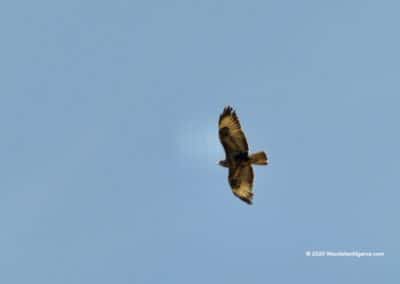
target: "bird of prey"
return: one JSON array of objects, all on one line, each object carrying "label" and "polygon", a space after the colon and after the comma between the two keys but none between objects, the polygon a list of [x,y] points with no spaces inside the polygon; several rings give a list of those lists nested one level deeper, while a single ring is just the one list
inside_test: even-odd
[{"label": "bird of prey", "polygon": [[236,112],[230,106],[226,106],[219,118],[219,137],[225,151],[225,160],[218,161],[220,165],[229,169],[228,180],[232,190],[233,194],[248,204],[252,204],[253,194],[252,190],[254,178],[252,164],[259,165],[268,165],[268,159],[266,153],[262,151],[253,154],[249,154],[248,144],[244,133],[242,129]]}]

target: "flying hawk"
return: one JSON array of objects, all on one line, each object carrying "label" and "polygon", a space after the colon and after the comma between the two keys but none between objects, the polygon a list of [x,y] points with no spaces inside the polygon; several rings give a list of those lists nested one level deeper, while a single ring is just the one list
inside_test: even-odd
[{"label": "flying hawk", "polygon": [[262,151],[249,155],[249,151],[247,141],[244,132],[242,131],[240,123],[235,111],[230,106],[226,106],[219,118],[219,137],[225,151],[226,156],[225,160],[218,161],[220,166],[229,168],[228,180],[234,194],[239,198],[248,204],[252,204],[253,193],[252,189],[254,178],[252,164],[259,165],[267,165],[268,161],[266,153]]}]

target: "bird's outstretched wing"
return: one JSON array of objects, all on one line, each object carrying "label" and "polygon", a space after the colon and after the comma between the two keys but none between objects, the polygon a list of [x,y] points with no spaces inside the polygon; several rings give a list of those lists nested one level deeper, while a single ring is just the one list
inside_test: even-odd
[{"label": "bird's outstretched wing", "polygon": [[224,108],[224,110],[220,116],[219,121],[219,137],[222,144],[225,150],[226,158],[229,162],[234,162],[233,156],[240,153],[248,153],[248,146],[246,138],[242,129],[238,118],[234,110],[229,106]]},{"label": "bird's outstretched wing", "polygon": [[230,168],[229,171],[229,177],[228,177],[233,193],[239,198],[248,204],[252,204],[252,200],[253,196],[252,188],[254,179],[254,175],[253,170],[250,164],[246,163],[239,163],[236,168]]}]

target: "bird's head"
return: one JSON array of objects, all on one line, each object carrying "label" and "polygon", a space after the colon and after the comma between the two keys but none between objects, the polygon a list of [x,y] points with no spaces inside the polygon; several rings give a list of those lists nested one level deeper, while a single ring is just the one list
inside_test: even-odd
[{"label": "bird's head", "polygon": [[225,160],[221,160],[216,164],[218,164],[223,167],[228,167],[228,162]]}]

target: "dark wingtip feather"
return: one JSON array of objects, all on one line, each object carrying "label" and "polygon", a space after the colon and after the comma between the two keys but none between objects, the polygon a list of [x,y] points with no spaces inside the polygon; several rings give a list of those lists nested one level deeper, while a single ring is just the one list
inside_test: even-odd
[{"label": "dark wingtip feather", "polygon": [[250,199],[244,198],[240,198],[240,199],[249,205],[252,205],[252,200]]},{"label": "dark wingtip feather", "polygon": [[228,105],[228,106],[225,107],[223,111],[223,115],[227,115],[232,113],[233,112],[234,112],[232,107]]},{"label": "dark wingtip feather", "polygon": [[237,197],[249,205],[252,205],[252,201],[254,194],[252,193],[251,192],[249,196],[239,196],[238,194],[234,193]]},{"label": "dark wingtip feather", "polygon": [[[238,123],[239,121],[239,120],[237,116],[236,112],[229,104],[227,107],[226,105],[223,111],[220,116],[219,123],[224,117],[228,116],[232,116]],[[240,124],[239,125],[240,127]]]},{"label": "dark wingtip feather", "polygon": [[235,115],[235,112],[232,107],[228,105],[227,107],[226,105],[223,111],[220,116],[219,121],[220,122],[224,117],[232,115]]}]

